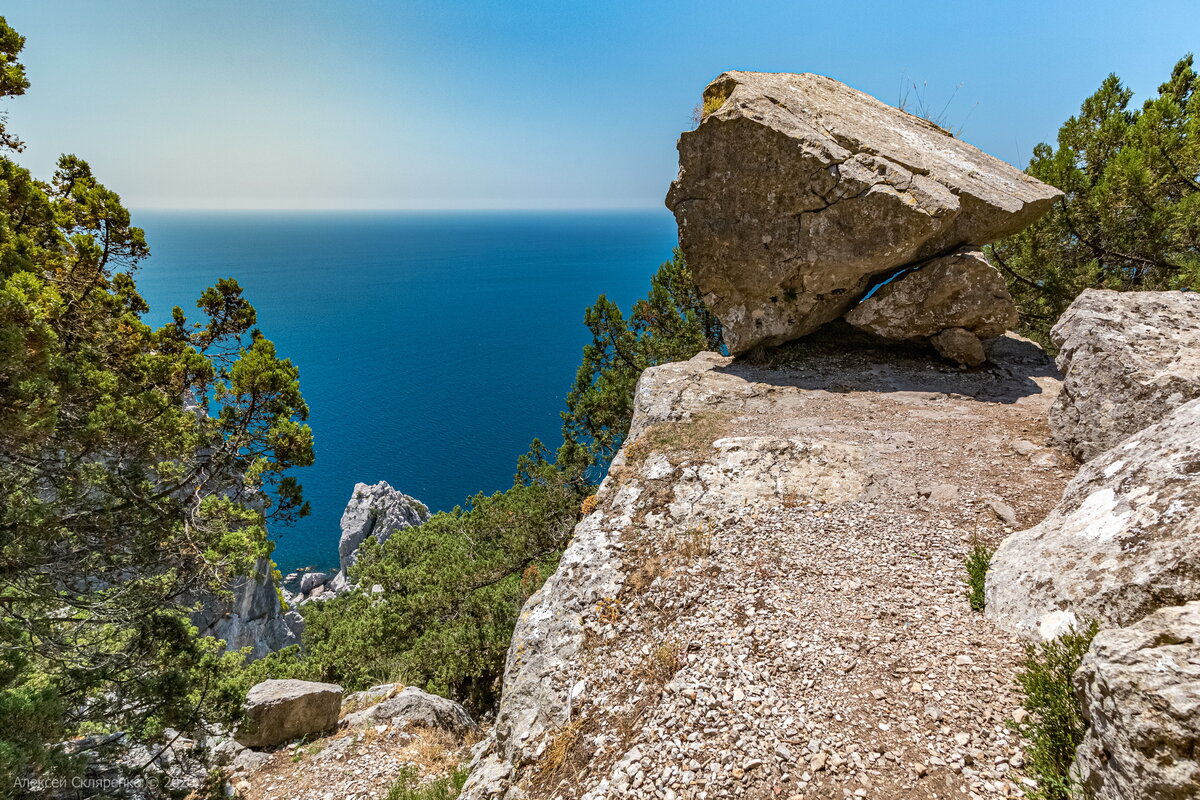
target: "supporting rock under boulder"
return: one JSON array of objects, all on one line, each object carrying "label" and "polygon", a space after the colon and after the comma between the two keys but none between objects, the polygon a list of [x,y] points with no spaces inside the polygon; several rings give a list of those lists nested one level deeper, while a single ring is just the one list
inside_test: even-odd
[{"label": "supporting rock under boulder", "polygon": [[979,366],[986,361],[986,353],[983,344],[977,335],[963,328],[953,327],[944,330],[930,338],[930,342],[941,355],[950,360],[969,366]]},{"label": "supporting rock under boulder", "polygon": [[679,224],[680,243],[705,301],[721,320],[727,346],[735,356],[761,344],[776,345],[806,334],[849,311],[876,278],[900,267],[1014,234],[1043,214],[1061,193],[958,139],[930,122],[892,107],[829,78],[816,75],[727,72],[705,89],[705,107],[711,109],[696,130],[684,133],[679,140],[680,172],[666,199]]},{"label": "supporting rock under boulder", "polygon": [[1017,311],[1001,275],[976,251],[965,250],[933,259],[880,286],[846,315],[847,322],[861,329],[887,339],[916,341],[928,339],[948,358],[972,365],[983,363],[984,355],[980,340],[999,336],[1017,324]]},{"label": "supporting rock under boulder", "polygon": [[1098,800],[1194,800],[1200,797],[1200,601],[1162,609],[1130,627],[1103,631],[1098,634],[1074,679],[1089,729],[1076,754],[1075,770],[1088,795]]},{"label": "supporting rock under boulder", "polygon": [[1057,363],[1064,376],[1064,390],[1051,410],[1050,425],[1056,441],[1082,461],[1090,460],[1131,434],[1155,422],[1182,404],[1200,396],[1200,294],[1180,292],[1122,292],[1088,289],[1078,296],[1051,330],[1051,339],[1059,349]]},{"label": "supporting rock under boulder", "polygon": [[245,717],[235,734],[236,741],[247,747],[268,747],[313,734],[333,729],[337,726],[343,692],[342,686],[331,684],[287,679],[283,680],[267,680],[256,685],[249,691],[245,704]]}]

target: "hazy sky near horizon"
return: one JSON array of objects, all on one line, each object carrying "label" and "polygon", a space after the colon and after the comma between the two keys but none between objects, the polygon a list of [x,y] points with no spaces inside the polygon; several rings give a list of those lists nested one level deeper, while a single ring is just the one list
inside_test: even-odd
[{"label": "hazy sky near horizon", "polygon": [[26,96],[8,100],[9,129],[29,142],[20,161],[47,177],[59,152],[76,152],[133,208],[659,208],[676,168],[675,142],[707,82],[726,69],[822,72],[895,105],[907,88],[910,107],[922,101],[945,119],[965,140],[1023,167],[1037,141],[1052,140],[1059,126],[1110,71],[1119,74],[1140,101],[1167,77],[1176,59],[1200,46],[1200,3],[1192,0],[1130,4],[1109,0],[842,2],[707,2],[398,0],[394,2],[282,0],[8,0],[2,14],[28,40],[23,57],[32,86]]}]

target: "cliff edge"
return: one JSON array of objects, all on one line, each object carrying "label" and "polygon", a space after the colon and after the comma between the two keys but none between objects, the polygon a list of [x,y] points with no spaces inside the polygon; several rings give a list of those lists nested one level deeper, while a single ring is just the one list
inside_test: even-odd
[{"label": "cliff edge", "polygon": [[992,342],[989,369],[967,372],[932,363],[922,348],[879,343],[839,330],[803,340],[775,353],[769,365],[751,367],[711,353],[647,370],[639,381],[631,433],[599,490],[595,510],[581,521],[557,572],[526,606],[514,634],[497,721],[477,760],[463,798],[746,797],[943,797],[961,792],[1000,797],[1016,790],[1009,773],[1022,765],[1019,742],[1004,723],[1019,707],[1013,680],[1022,645],[969,609],[961,563],[972,539],[995,543],[1014,527],[1040,520],[1058,500],[1074,466],[1046,445],[1049,434],[1045,420],[1061,384],[1054,367],[1037,346],[1009,334]]}]

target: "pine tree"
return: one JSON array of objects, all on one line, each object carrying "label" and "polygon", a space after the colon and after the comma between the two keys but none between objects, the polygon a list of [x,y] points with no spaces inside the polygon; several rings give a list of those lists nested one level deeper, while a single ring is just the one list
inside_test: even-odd
[{"label": "pine tree", "polygon": [[677,247],[671,261],[663,263],[651,280],[649,296],[636,302],[627,321],[617,305],[602,295],[585,313],[585,323],[592,333],[592,341],[586,345],[573,387],[566,399],[568,410],[562,414],[564,443],[557,456],[559,466],[581,472],[604,467],[617,452],[631,423],[636,382],[645,368],[663,363],[688,359],[704,350],[720,351],[723,347],[720,322],[705,306],[681,252]]},{"label": "pine tree", "polygon": [[[217,591],[270,550],[265,525],[308,513],[299,487],[289,470],[313,462],[312,439],[296,370],[255,327],[256,315],[235,280],[222,280],[199,298],[197,322],[175,307],[172,322],[155,330],[142,321],[148,307],[135,288],[134,273],[150,249],[116,194],[101,184],[83,159],[67,154],[48,183],[37,180],[8,157],[0,157],[0,720],[0,784],[8,786],[18,770],[63,770],[67,765],[60,743],[81,733],[120,730],[146,738],[169,726],[187,731],[197,723],[207,689],[215,680],[220,643],[198,639],[187,614],[199,597]],[[18,58],[24,40],[0,18],[0,95],[16,96],[28,85]],[[0,132],[9,149],[19,144],[7,131]]]},{"label": "pine tree", "polygon": [[989,255],[1004,274],[1021,311],[1023,330],[1045,344],[1051,325],[1083,289],[1152,290],[1200,288],[1200,83],[1190,54],[1176,64],[1168,81],[1138,110],[1129,110],[1132,94],[1114,74],[1107,77],[1098,89],[1060,129],[1057,148],[1039,143],[1027,170],[1031,175],[1064,191],[1065,195],[1050,213],[1021,233],[993,245]]}]

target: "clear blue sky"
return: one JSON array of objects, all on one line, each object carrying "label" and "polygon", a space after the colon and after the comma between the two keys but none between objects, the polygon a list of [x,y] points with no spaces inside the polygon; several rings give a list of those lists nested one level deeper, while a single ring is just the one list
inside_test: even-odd
[{"label": "clear blue sky", "polygon": [[1200,47],[1200,2],[1085,2],[863,1],[711,2],[415,0],[411,2],[272,0],[8,0],[2,14],[29,39],[24,59],[33,85],[27,96],[9,101],[10,129],[30,142],[22,161],[45,176],[59,152],[77,152],[134,208],[290,208],[659,207],[676,168],[675,142],[707,82],[726,69],[821,72],[895,104],[905,81],[927,84],[926,101],[938,110],[961,83],[947,112],[948,125],[988,152],[1023,166],[1035,142],[1048,139],[1109,72],[1117,72],[1141,98],[1164,80],[1177,57]]}]

